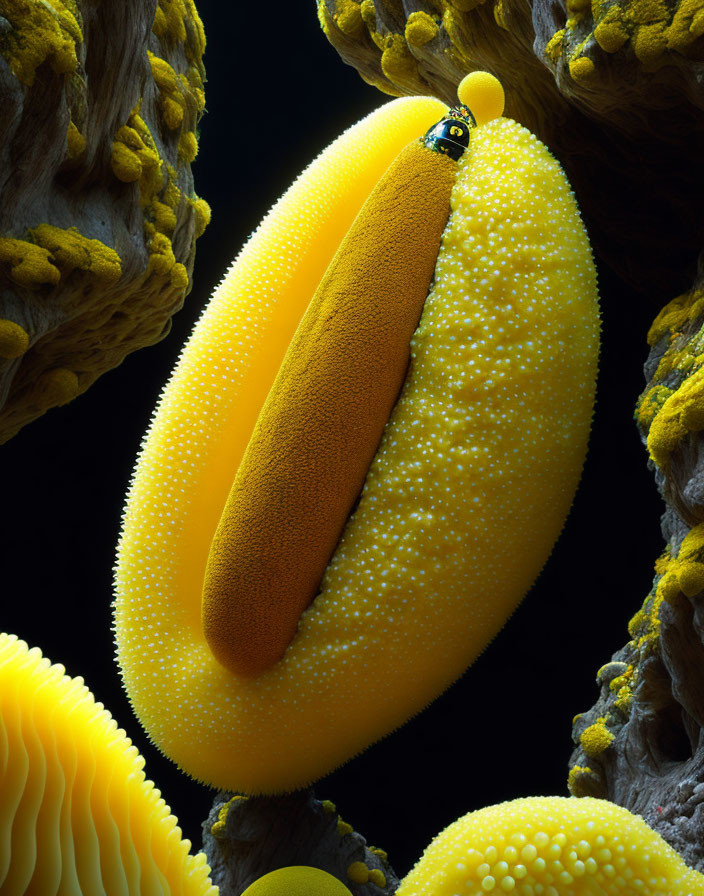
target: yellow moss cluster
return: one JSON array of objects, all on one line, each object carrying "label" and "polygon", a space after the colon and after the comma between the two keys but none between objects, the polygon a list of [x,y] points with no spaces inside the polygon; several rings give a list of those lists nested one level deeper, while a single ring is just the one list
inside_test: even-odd
[{"label": "yellow moss cluster", "polygon": [[184,197],[177,184],[177,174],[173,166],[169,165],[160,157],[156,144],[146,123],[139,115],[139,104],[131,114],[127,123],[118,130],[113,146],[112,165],[116,177],[124,182],[139,182],[140,201],[144,216],[144,228],[150,254],[148,271],[169,278],[171,287],[186,290],[188,283],[188,274],[184,265],[176,262],[171,239],[177,223],[177,213],[182,203],[187,202],[194,211],[196,226],[196,236],[201,235],[210,217],[210,208],[205,201],[196,197]]},{"label": "yellow moss cluster", "polygon": [[77,47],[83,41],[82,21],[76,0],[3,0],[2,14],[9,22],[11,27],[6,31],[0,31],[0,54],[4,57],[13,73],[21,83],[28,87],[33,86],[37,70],[44,62],[48,62],[54,72],[63,75],[75,72],[78,66]]},{"label": "yellow moss cluster", "polygon": [[[660,634],[660,611],[663,601],[671,600],[687,588],[694,594],[704,589],[704,526],[697,526],[683,541],[677,556],[673,556],[668,548],[656,561],[654,585],[640,609],[629,622],[628,662],[609,662],[599,670],[597,677],[601,684],[608,684],[608,689],[613,696],[609,711],[580,733],[578,741],[585,755],[590,758],[598,758],[613,742],[615,734],[629,715],[640,678],[640,671],[648,658],[657,652]],[[590,768],[576,764],[569,770],[568,785],[573,796],[581,796],[592,791],[599,774]],[[577,728],[581,715],[577,715],[572,726]]]},{"label": "yellow moss cluster", "polygon": [[588,766],[581,766],[576,764],[569,770],[568,781],[568,787],[569,791],[572,796],[581,798],[591,796],[596,788],[598,791],[601,787],[601,777]]},{"label": "yellow moss cluster", "polygon": [[633,698],[633,691],[635,675],[635,668],[631,662],[624,671],[624,672],[610,683],[610,688],[615,694],[615,700],[614,705],[622,714],[627,715],[630,711]]},{"label": "yellow moss cluster", "polygon": [[639,611],[629,620],[628,631],[631,639],[628,645],[631,658],[622,672],[610,680],[609,689],[615,696],[615,707],[626,714],[629,712],[639,677],[639,670],[646,659],[656,652],[660,634],[660,609],[663,601],[673,596],[673,586],[676,582],[669,573],[674,560],[667,549],[657,561],[655,568],[656,575],[653,587]]},{"label": "yellow moss cluster", "polygon": [[587,756],[591,758],[597,757],[610,747],[614,739],[614,735],[606,726],[606,717],[600,717],[595,723],[591,725],[583,731],[580,737],[580,745]]},{"label": "yellow moss cluster", "polygon": [[190,64],[185,74],[177,74],[167,61],[149,52],[149,58],[152,71],[159,93],[159,105],[168,131],[179,131],[179,155],[188,163],[193,161],[197,153],[197,140],[195,132],[192,127],[188,127],[189,122],[196,121],[205,108],[205,98],[201,68],[195,64]]},{"label": "yellow moss cluster", "polygon": [[337,27],[345,34],[351,36],[357,36],[363,27],[364,23],[362,15],[362,5],[359,0],[340,0],[334,14],[334,20]]},{"label": "yellow moss cluster", "polygon": [[556,66],[561,54],[562,54],[565,40],[565,28],[556,31],[548,42],[545,48],[545,56]]},{"label": "yellow moss cluster", "polygon": [[659,581],[657,590],[660,595],[660,600],[672,600],[678,595],[680,591],[688,597],[694,597],[704,589],[704,524],[699,524],[690,530],[682,542],[676,556],[670,557]]},{"label": "yellow moss cluster", "polygon": [[235,803],[247,799],[245,795],[234,795],[231,799],[222,805],[218,813],[218,819],[211,827],[211,833],[215,838],[220,839],[225,837],[227,818],[229,811]]},{"label": "yellow moss cluster", "polygon": [[37,289],[43,286],[57,286],[61,280],[77,270],[91,274],[100,283],[113,283],[121,277],[121,262],[116,252],[98,240],[87,238],[75,228],[62,229],[48,224],[41,224],[27,232],[25,239],[0,237],[0,270],[6,264],[9,278],[19,285],[29,289]]},{"label": "yellow moss cluster", "polygon": [[431,4],[402,4],[396,0],[317,0],[318,17],[326,37],[346,61],[354,66],[365,82],[390,95],[436,95],[452,105],[455,101],[454,86],[470,71],[483,68],[503,77],[507,90],[509,115],[537,131],[539,123],[551,127],[545,120],[546,109],[555,109],[556,95],[552,76],[532,52],[532,33],[530,5],[504,0],[436,0]]},{"label": "yellow moss cluster", "polygon": [[338,818],[337,825],[337,832],[340,837],[343,837],[353,832],[353,827],[350,823],[345,822],[340,818]]},{"label": "yellow moss cluster", "polygon": [[[22,356],[29,346],[29,335],[23,327],[13,321],[6,319],[0,319],[0,358],[5,359],[12,359]],[[2,252],[2,241],[0,241],[0,252]]]},{"label": "yellow moss cluster", "polygon": [[[657,652],[660,634],[660,611],[664,601],[672,601],[681,593],[693,598],[704,590],[704,523],[692,529],[683,540],[676,555],[669,548],[656,560],[654,585],[641,608],[630,620],[628,630],[631,639],[628,644],[629,663],[610,662],[599,670],[598,679],[603,683],[608,682],[609,691],[614,695],[611,710],[579,734],[579,744],[587,757],[596,758],[610,746],[614,738],[614,733],[629,714],[645,660]],[[590,769],[575,765],[570,771],[568,781],[570,792],[577,797],[588,791],[595,773]],[[573,724],[577,724],[581,716],[577,715]]]},{"label": "yellow moss cluster", "polygon": [[650,456],[661,469],[667,469],[671,455],[690,433],[698,432],[704,428],[704,362],[697,358],[697,367],[690,372],[675,391],[665,399],[651,420],[648,432],[647,445]]},{"label": "yellow moss cluster", "polygon": [[347,878],[352,882],[359,885],[370,883],[380,888],[386,887],[386,878],[383,872],[379,869],[371,869],[362,861],[357,861],[350,864],[346,870]]},{"label": "yellow moss cluster", "polygon": [[143,207],[150,197],[163,187],[162,164],[158,150],[148,127],[139,114],[140,102],[129,118],[127,123],[119,128],[115,136],[112,150],[111,163],[113,172],[118,179],[125,183],[140,182],[140,192],[147,198],[142,201]]},{"label": "yellow moss cluster", "polygon": [[74,160],[79,158],[85,152],[86,142],[84,137],[72,120],[69,123],[67,131],[67,159]]},{"label": "yellow moss cluster", "polygon": [[569,64],[569,71],[572,78],[576,81],[584,80],[594,73],[595,67],[594,62],[589,57],[581,55],[576,55],[575,58],[570,59]]},{"label": "yellow moss cluster", "polygon": [[41,374],[35,385],[34,398],[49,407],[61,406],[71,401],[78,395],[80,387],[79,378],[74,371],[64,367],[56,367]]},{"label": "yellow moss cluster", "polygon": [[647,336],[647,344],[652,347],[663,337],[668,337],[670,343],[680,335],[684,329],[704,315],[704,290],[700,288],[694,288],[670,301],[659,313],[651,326]]},{"label": "yellow moss cluster", "polygon": [[205,33],[194,0],[158,0],[158,4],[152,30],[161,40],[171,44],[180,43],[184,45],[188,61],[200,66],[205,49]]},{"label": "yellow moss cluster", "polygon": [[383,21],[377,17],[374,0],[336,0],[332,11],[324,0],[318,0],[318,17],[322,28],[331,42],[335,44],[335,35],[340,32],[346,41],[351,39],[365,43],[370,42],[380,53],[378,76],[368,71],[360,72],[363,79],[383,92],[391,95],[408,94],[428,94],[429,89],[419,68],[416,53],[423,53],[424,49],[450,28],[456,28],[457,10],[446,0],[441,0],[436,4],[437,16],[420,10],[412,11],[406,18],[400,31],[390,31],[388,27],[389,17]]},{"label": "yellow moss cluster", "polygon": [[0,237],[0,265],[7,266],[10,279],[15,283],[28,289],[35,289],[47,285],[55,286],[59,282],[61,275],[59,269],[52,263],[50,251],[28,240],[6,237]]},{"label": "yellow moss cluster", "polygon": [[48,251],[53,262],[60,272],[62,277],[68,275],[75,270],[84,271],[92,275],[99,281],[105,283],[112,283],[118,280],[122,274],[119,255],[112,249],[96,239],[90,239],[79,233],[76,228],[61,229],[48,224],[41,224],[28,232],[29,237],[39,246]]},{"label": "yellow moss cluster", "polygon": [[704,326],[701,319],[704,314],[704,292],[698,288],[676,298],[661,311],[649,331],[648,342],[652,347],[665,340],[664,350],[650,384],[640,397],[634,413],[642,433],[646,436],[650,456],[659,467],[667,472],[671,455],[690,435],[704,429]]},{"label": "yellow moss cluster", "polygon": [[[117,131],[113,145],[112,166],[116,177],[126,183],[139,182],[140,199],[145,218],[145,233],[149,241],[149,271],[169,276],[172,286],[185,289],[189,283],[185,266],[176,262],[170,240],[177,224],[177,214],[183,203],[188,204],[194,213],[196,238],[203,234],[212,214],[206,201],[195,196],[185,196],[178,186],[176,169],[161,157],[156,143],[145,121],[140,115],[141,100],[132,112],[126,124]],[[203,54],[205,47],[205,35],[193,0],[159,0],[153,27],[154,34],[167,46],[176,43],[183,43],[188,63],[185,72],[178,72],[164,59],[149,50],[148,57],[153,77],[158,90],[158,102],[165,127],[177,144],[179,163],[190,164],[196,158],[198,147],[194,126],[205,108]]]},{"label": "yellow moss cluster", "polygon": [[608,6],[594,29],[594,37],[605,52],[616,52],[630,39],[634,54],[638,60],[646,66],[657,64],[668,51],[687,56],[693,45],[704,32],[704,11],[699,0],[682,0],[674,5],[661,0],[638,0],[626,5],[617,3]]},{"label": "yellow moss cluster", "polygon": [[405,27],[404,34],[407,44],[418,47],[423,46],[433,40],[439,34],[439,24],[434,18],[424,11],[416,11],[409,14]]},{"label": "yellow moss cluster", "polygon": [[417,62],[410,49],[403,34],[389,33],[383,37],[383,45],[381,57],[381,69],[386,78],[404,91],[414,89],[421,81]]},{"label": "yellow moss cluster", "polygon": [[185,72],[177,73],[164,59],[150,53],[150,63],[159,93],[159,102],[165,124],[169,131],[178,133],[178,156],[181,163],[190,164],[196,158],[198,147],[195,125],[205,108],[204,78],[205,74],[202,61],[205,45],[204,31],[193,0],[159,0],[153,28],[154,33],[167,45],[178,43],[183,43],[188,64]]},{"label": "yellow moss cluster", "polygon": [[[92,278],[96,288],[108,286],[117,282],[121,276],[121,262],[116,252],[100,241],[86,237],[75,228],[62,229],[48,224],[41,224],[27,232],[24,239],[0,237],[0,276],[4,272],[12,282],[26,289],[54,288],[65,282],[75,272],[82,272]],[[64,404],[73,399],[80,391],[79,378],[75,372],[62,366],[58,366],[41,373],[34,384],[33,400],[43,407],[51,407]],[[30,346],[30,337],[25,329],[11,320],[0,320],[0,358],[8,359],[17,358],[26,353]]]},{"label": "yellow moss cluster", "polygon": [[695,44],[704,33],[704,11],[699,0],[680,0],[674,4],[661,0],[594,0],[590,3],[585,0],[571,0],[567,3],[569,16],[564,26],[556,31],[546,48],[545,55],[555,66],[562,58],[566,62],[571,75],[576,80],[588,77],[596,68],[595,61],[587,56],[594,44],[609,55],[624,49],[629,50],[648,71],[665,63],[670,54],[690,55],[696,51]]}]

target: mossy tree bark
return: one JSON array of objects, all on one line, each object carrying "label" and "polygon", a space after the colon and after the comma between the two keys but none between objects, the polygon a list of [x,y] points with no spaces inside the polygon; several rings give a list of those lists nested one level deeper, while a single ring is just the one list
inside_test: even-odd
[{"label": "mossy tree bark", "polygon": [[253,881],[278,868],[299,865],[308,865],[322,869],[345,883],[354,896],[391,896],[397,889],[399,881],[382,849],[367,846],[365,839],[340,817],[333,802],[316,800],[312,790],[304,790],[289,795],[274,797],[247,797],[221,792],[216,796],[210,815],[203,825],[204,847],[210,867],[213,882],[219,886],[221,896],[240,896]]},{"label": "mossy tree bark", "polygon": [[97,0],[33,1],[0,6],[0,208],[0,442],[6,441],[28,422],[83,392],[104,372],[118,365],[129,352],[162,339],[190,287],[196,240],[210,217],[207,205],[194,195],[191,166],[197,147],[195,128],[204,107],[203,30],[192,0],[188,0],[178,18],[165,19],[161,0],[115,4]]}]

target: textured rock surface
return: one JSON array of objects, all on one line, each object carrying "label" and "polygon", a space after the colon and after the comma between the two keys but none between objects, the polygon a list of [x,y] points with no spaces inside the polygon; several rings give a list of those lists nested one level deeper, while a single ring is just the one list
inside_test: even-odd
[{"label": "textured rock surface", "polygon": [[277,797],[248,797],[221,792],[216,796],[209,816],[203,824],[204,850],[210,863],[212,880],[220,889],[220,896],[239,896],[253,882],[276,868],[298,865],[309,865],[322,869],[342,881],[355,896],[380,896],[394,893],[399,882],[382,849],[367,846],[363,837],[341,819],[333,802],[316,800],[311,789]]},{"label": "textured rock surface", "polygon": [[120,363],[127,353],[156,341],[168,332],[170,319],[189,291],[196,239],[209,219],[208,205],[194,195],[190,165],[197,151],[196,124],[204,108],[203,30],[192,0],[152,0],[119,4],[94,0],[8,0],[0,6],[0,339],[0,441],[5,441],[32,419],[85,391],[100,374]]},{"label": "textured rock surface", "polygon": [[704,540],[704,470],[702,446],[704,423],[704,311],[701,291],[695,289],[669,303],[655,322],[648,337],[652,348],[645,368],[648,384],[638,403],[637,421],[648,450],[657,485],[667,505],[661,528],[668,546],[656,564],[653,588],[629,626],[630,640],[599,672],[600,695],[594,707],[575,719],[573,733],[576,749],[571,758],[570,788],[574,794],[606,797],[640,814],[698,870],[704,869],[701,841],[704,830]]}]

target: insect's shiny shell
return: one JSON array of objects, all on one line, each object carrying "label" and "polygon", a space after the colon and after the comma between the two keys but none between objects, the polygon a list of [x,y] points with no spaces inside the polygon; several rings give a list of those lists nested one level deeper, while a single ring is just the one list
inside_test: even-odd
[{"label": "insect's shiny shell", "polygon": [[457,110],[452,110],[451,116],[440,121],[428,130],[423,139],[425,146],[434,151],[450,156],[453,160],[458,161],[469,145],[471,129],[476,126],[473,116],[465,106]]}]

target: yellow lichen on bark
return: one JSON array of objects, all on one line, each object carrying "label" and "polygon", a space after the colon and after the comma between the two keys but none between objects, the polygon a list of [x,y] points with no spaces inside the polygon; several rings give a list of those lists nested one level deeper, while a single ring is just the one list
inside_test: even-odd
[{"label": "yellow lichen on bark", "polygon": [[648,433],[647,443],[650,456],[662,469],[666,469],[671,455],[689,433],[704,428],[704,418],[701,412],[701,406],[704,401],[704,365],[699,367],[684,380],[677,390],[668,397],[652,420]]},{"label": "yellow lichen on bark", "polygon": [[3,0],[2,14],[12,26],[9,30],[0,32],[0,55],[5,57],[17,79],[29,88],[33,85],[37,68],[47,60],[55,73],[63,75],[76,71],[78,63],[75,46],[83,40],[78,10],[73,0],[48,0],[40,4],[33,0]]},{"label": "yellow lichen on bark", "polygon": [[[113,3],[91,10],[91,29],[83,30],[82,0],[10,0],[3,4],[0,37],[0,79],[7,81],[5,123],[12,123],[0,137],[7,177],[20,193],[11,200],[26,220],[15,220],[14,209],[4,209],[5,219],[16,223],[0,236],[0,282],[8,307],[1,315],[26,332],[28,340],[5,349],[4,362],[20,357],[20,363],[0,363],[0,393],[3,397],[0,442],[12,437],[26,422],[87,389],[102,372],[119,364],[128,352],[154,342],[167,333],[171,316],[182,303],[188,288],[196,238],[201,235],[210,217],[209,205],[194,194],[189,166],[197,152],[196,127],[204,108],[203,28],[192,0],[159,0],[151,32],[146,10],[116,20]],[[35,92],[53,90],[57,101],[40,139],[31,141],[37,109]],[[130,76],[118,91],[104,89],[125,57]],[[101,46],[107,31],[125,31],[110,35],[111,47],[126,46],[119,60]],[[105,65],[88,77],[87,66],[91,53],[105,57]]]}]

